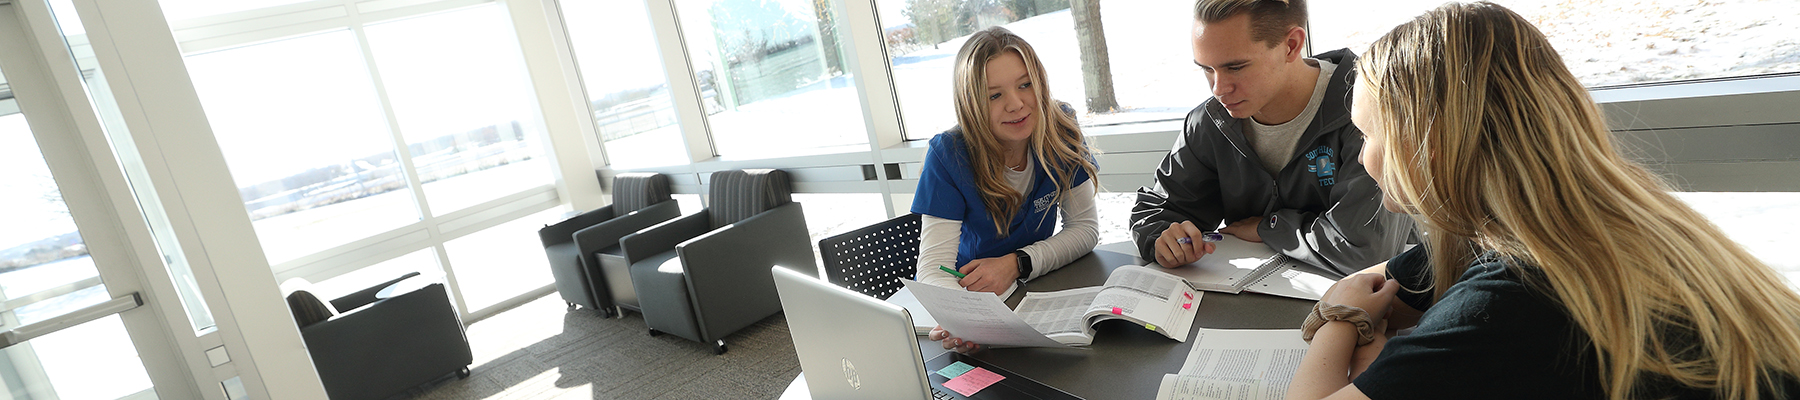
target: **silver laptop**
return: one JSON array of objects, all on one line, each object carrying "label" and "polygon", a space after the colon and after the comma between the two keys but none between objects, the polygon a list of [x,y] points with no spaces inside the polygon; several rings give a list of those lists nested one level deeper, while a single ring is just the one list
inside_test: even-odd
[{"label": "silver laptop", "polygon": [[[850,290],[778,265],[772,270],[790,331],[809,391],[814,400],[864,399],[1080,399],[1075,396],[960,353],[948,352],[927,361],[922,357],[910,316],[904,308]],[[955,362],[960,362],[991,371],[1006,378],[969,398],[942,387],[949,378],[928,372],[943,368]]]}]

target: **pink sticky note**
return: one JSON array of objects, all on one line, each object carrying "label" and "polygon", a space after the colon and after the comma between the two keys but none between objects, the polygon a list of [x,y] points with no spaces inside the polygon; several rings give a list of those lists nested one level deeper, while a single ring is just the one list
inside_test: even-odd
[{"label": "pink sticky note", "polygon": [[1112,313],[1118,315],[1122,315],[1122,308],[1118,307],[1113,307],[1112,309]]},{"label": "pink sticky note", "polygon": [[948,388],[964,396],[971,396],[987,387],[1006,378],[983,368],[978,367],[944,383],[944,387]]},{"label": "pink sticky note", "polygon": [[1185,303],[1187,304],[1183,304],[1183,308],[1186,309],[1191,309],[1192,307],[1192,303]]}]

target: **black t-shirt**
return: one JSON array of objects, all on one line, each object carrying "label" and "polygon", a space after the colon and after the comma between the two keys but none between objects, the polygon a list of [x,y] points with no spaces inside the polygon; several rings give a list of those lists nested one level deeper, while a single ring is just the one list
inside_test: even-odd
[{"label": "black t-shirt", "polygon": [[[1541,272],[1530,266],[1513,266],[1493,255],[1478,258],[1434,305],[1425,272],[1429,269],[1428,256],[1421,246],[1393,258],[1387,265],[1390,276],[1402,284],[1399,299],[1424,313],[1410,335],[1392,338],[1369,368],[1353,382],[1358,389],[1374,400],[1455,398],[1464,399],[1487,399],[1604,398],[1595,347],[1552,296],[1526,286],[1523,273],[1541,279]],[[1645,376],[1638,381],[1645,398],[1712,399],[1714,392],[1680,386],[1663,376]],[[1800,379],[1788,377],[1776,383],[1789,395],[1800,394]],[[1765,385],[1761,397],[1767,399],[1781,398]]]},{"label": "black t-shirt", "polygon": [[1403,285],[1397,297],[1424,313],[1411,334],[1391,339],[1368,369],[1354,380],[1354,385],[1372,399],[1502,399],[1603,398],[1594,351],[1587,337],[1552,299],[1526,286],[1518,269],[1490,256],[1475,261],[1435,305],[1431,300],[1430,282],[1425,277],[1430,263],[1422,245],[1393,258],[1386,266],[1391,276]]}]

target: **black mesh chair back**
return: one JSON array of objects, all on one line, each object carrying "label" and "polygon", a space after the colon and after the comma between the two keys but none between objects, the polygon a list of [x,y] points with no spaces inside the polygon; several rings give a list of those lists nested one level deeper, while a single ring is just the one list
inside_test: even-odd
[{"label": "black mesh chair back", "polygon": [[828,280],[832,283],[884,300],[904,286],[898,279],[915,279],[920,240],[921,219],[919,214],[908,214],[870,226],[820,240],[819,250],[823,259]]}]

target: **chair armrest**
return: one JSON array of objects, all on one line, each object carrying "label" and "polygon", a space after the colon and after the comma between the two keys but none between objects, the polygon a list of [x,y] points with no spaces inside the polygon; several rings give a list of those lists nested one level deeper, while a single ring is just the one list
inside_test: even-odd
[{"label": "chair armrest", "polygon": [[672,219],[620,238],[619,242],[628,263],[634,263],[648,257],[675,249],[678,244],[705,233],[710,230],[710,211],[703,209],[697,213]]},{"label": "chair armrest", "polygon": [[[583,259],[591,258],[596,251],[621,243],[619,239],[681,215],[677,201],[669,200],[575,231],[572,236]],[[587,265],[598,265],[591,262]]]},{"label": "chair armrest", "polygon": [[583,213],[553,224],[547,225],[538,231],[542,244],[546,247],[556,244],[569,242],[572,234],[579,230],[614,218],[614,207],[609,205]]},{"label": "chair armrest", "polygon": [[690,295],[702,335],[709,338],[725,334],[734,329],[753,323],[780,308],[779,299],[769,267],[781,265],[814,277],[818,277],[818,267],[813,254],[801,204],[795,201],[682,243],[676,249],[683,261]]},{"label": "chair armrest", "polygon": [[419,276],[420,272],[410,272],[398,278],[378,284],[338,298],[331,301],[332,306],[341,313],[350,311],[378,300],[376,295],[380,290],[412,277]]}]

